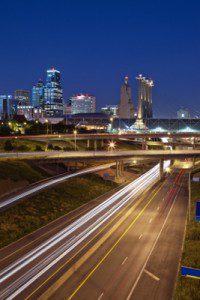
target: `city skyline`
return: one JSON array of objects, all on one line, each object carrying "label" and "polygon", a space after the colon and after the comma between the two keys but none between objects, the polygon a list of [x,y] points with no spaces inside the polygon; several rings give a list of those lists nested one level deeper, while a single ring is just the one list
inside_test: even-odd
[{"label": "city skyline", "polygon": [[[199,112],[199,100],[198,85],[200,74],[200,70],[198,66],[198,56],[200,44],[198,37],[200,28],[197,12],[200,4],[196,1],[192,1],[195,5],[181,5],[181,14],[176,14],[179,6],[179,1],[162,5],[156,2],[143,4],[128,1],[124,4],[120,2],[115,4],[111,0],[108,4],[108,10],[104,10],[104,1],[94,4],[90,1],[72,3],[61,1],[59,7],[50,6],[52,2],[44,2],[35,1],[27,6],[25,1],[21,1],[18,6],[13,0],[8,3],[4,3],[2,8],[5,12],[0,21],[2,26],[1,36],[3,41],[8,36],[5,46],[1,50],[4,60],[1,65],[1,94],[9,94],[16,89],[30,89],[37,79],[41,78],[41,70],[45,70],[53,65],[61,71],[64,95],[64,99],[73,94],[79,92],[94,94],[97,99],[97,109],[107,104],[116,104],[119,100],[119,92],[122,78],[127,74],[131,81],[134,104],[136,102],[137,90],[134,78],[136,74],[143,73],[150,77],[154,78],[156,86],[154,90],[154,108],[155,116],[174,116],[176,111],[182,106],[188,107],[193,111]],[[10,9],[13,7],[17,16],[13,25]],[[57,27],[44,26],[50,19],[57,23]],[[55,37],[55,41],[51,38],[52,32]],[[20,43],[24,38],[27,43]]]},{"label": "city skyline", "polygon": [[[34,107],[43,107],[45,103],[40,103],[40,106],[38,101],[45,100],[45,95],[44,90],[45,92],[45,86],[44,84],[45,80],[45,76],[40,76],[40,77],[37,82],[36,80],[35,82],[30,89],[26,88],[27,89],[18,89],[10,93],[4,93],[4,97],[10,97],[15,100],[15,95],[18,90],[23,92],[28,92],[30,95],[30,100],[29,98],[30,104]],[[177,106],[177,107],[173,112],[170,117],[175,118],[177,117],[177,112],[180,110],[184,109],[189,110],[190,116],[190,118],[199,118],[200,114],[199,116],[200,111],[193,111],[188,104],[186,108],[186,106],[180,105],[182,106]],[[136,82],[138,78],[134,76],[134,80],[131,84],[131,86],[135,86],[134,87],[133,95],[134,94],[132,101],[135,108],[134,107],[136,114],[138,110],[138,99],[139,101],[138,92],[138,86]],[[63,104],[68,106],[70,102],[71,97],[75,96],[76,95],[84,95],[82,94],[88,95],[89,93],[88,91],[84,92],[80,91],[81,90],[77,91],[70,95],[67,95],[67,98],[63,97]],[[61,72],[57,70],[53,66],[45,71],[47,75],[50,71],[52,73],[57,72],[60,74]],[[95,108],[97,108],[96,112],[101,112],[103,106],[100,105],[100,101],[96,103]],[[105,106],[111,106],[109,105],[119,106],[120,101],[119,100],[114,103],[110,102],[106,103]],[[147,83],[148,84],[152,82],[153,85],[153,81],[151,78],[145,80],[146,77],[142,77]],[[130,83],[129,76],[125,76],[121,79],[125,81],[127,77]],[[163,117],[155,112],[155,116],[159,118]],[[41,87],[43,91],[43,95],[44,96],[40,95],[41,91],[40,92]],[[67,94],[62,91],[63,95]],[[61,86],[63,83],[61,78],[61,80]],[[1,94],[0,93],[1,97],[3,97],[3,94]],[[63,77],[62,73],[60,77]],[[138,76],[142,76],[140,73]],[[120,94],[118,98],[120,99]],[[96,95],[92,95],[95,96],[96,99]],[[37,104],[36,106],[36,102],[38,102]],[[120,91],[119,89],[119,95]],[[38,99],[41,98],[40,100]]]}]

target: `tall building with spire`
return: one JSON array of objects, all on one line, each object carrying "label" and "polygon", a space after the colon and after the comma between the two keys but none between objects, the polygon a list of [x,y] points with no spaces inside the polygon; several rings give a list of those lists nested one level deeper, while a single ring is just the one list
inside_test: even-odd
[{"label": "tall building with spire", "polygon": [[153,115],[152,110],[152,88],[154,85],[152,80],[148,80],[140,74],[136,79],[138,80],[138,110],[137,119],[133,127],[136,129],[140,129],[142,130],[147,128],[143,122],[143,118],[152,118]]},{"label": "tall building with spire", "polygon": [[131,88],[128,81],[128,77],[127,76],[124,78],[124,82],[121,88],[120,101],[118,110],[118,114],[120,119],[130,119],[134,117],[134,108],[132,100],[131,92]]}]

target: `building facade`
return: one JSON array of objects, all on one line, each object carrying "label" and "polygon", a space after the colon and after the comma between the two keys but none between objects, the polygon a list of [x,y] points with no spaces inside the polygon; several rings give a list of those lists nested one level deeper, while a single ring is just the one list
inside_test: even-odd
[{"label": "building facade", "polygon": [[134,108],[131,93],[131,88],[128,81],[128,77],[127,76],[124,78],[124,82],[121,88],[120,99],[119,107],[118,112],[119,118],[124,119],[130,119],[134,117]]},{"label": "building facade", "polygon": [[39,80],[37,84],[34,87],[33,85],[32,91],[31,104],[34,108],[41,107],[39,108],[44,108],[44,84],[42,80]]},{"label": "building facade", "polygon": [[72,95],[74,96],[70,97],[69,102],[71,106],[71,114],[88,113],[95,113],[96,102],[96,98],[93,96],[92,96],[85,94],[80,94],[76,95]]},{"label": "building facade", "polygon": [[32,120],[33,118],[33,107],[30,105],[18,105],[17,108],[17,115],[19,115],[23,116],[28,120]]},{"label": "building facade", "polygon": [[0,117],[3,118],[8,118],[9,116],[13,114],[13,109],[12,107],[13,99],[11,95],[0,95]]},{"label": "building facade", "polygon": [[30,106],[30,92],[27,90],[16,90],[14,96],[15,99],[18,103],[18,105],[25,106]]},{"label": "building facade", "polygon": [[101,108],[101,112],[107,115],[114,116],[112,117],[117,117],[118,115],[118,105],[106,105],[106,106]]},{"label": "building facade", "polygon": [[44,89],[44,106],[46,115],[50,117],[59,117],[63,116],[63,91],[61,85],[61,80],[60,73],[59,71],[52,68],[51,70],[47,70],[47,74],[46,85]]}]

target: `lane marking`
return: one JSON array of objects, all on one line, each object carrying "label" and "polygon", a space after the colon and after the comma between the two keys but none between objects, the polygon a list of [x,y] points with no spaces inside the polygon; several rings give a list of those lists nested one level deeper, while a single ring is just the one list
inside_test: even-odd
[{"label": "lane marking", "polygon": [[98,300],[100,300],[103,296],[103,292],[98,298]]},{"label": "lane marking", "polygon": [[145,269],[144,272],[157,281],[161,280],[159,279],[161,278],[159,278],[152,273],[148,271]]},{"label": "lane marking", "polygon": [[127,257],[123,260],[122,265],[124,265],[124,264],[128,258],[129,257]]},{"label": "lane marking", "polygon": [[139,239],[141,239],[143,235],[142,233],[139,237]]},{"label": "lane marking", "polygon": [[[102,232],[119,216],[130,206],[128,205],[125,207],[104,227],[90,240],[78,251],[67,261],[62,265],[53,273],[45,280],[34,290],[24,299],[27,300],[32,296],[43,286],[55,275],[61,270],[69,263],[86,247]],[[157,188],[157,192],[152,193],[154,192],[152,191],[147,197],[153,194],[153,197],[155,197],[157,193],[158,192],[160,191],[165,184],[167,184],[170,178],[169,176],[163,183],[160,183],[157,187],[153,187],[155,191]],[[146,189],[142,198],[141,196],[140,195],[136,196],[136,199],[140,197],[141,197],[141,198],[135,205],[135,207],[141,203],[144,199],[145,198],[147,193],[158,181],[156,181]],[[52,284],[51,288],[47,289],[45,293],[40,296],[40,299],[47,299],[50,292],[52,294],[54,291],[54,286],[57,285],[57,281],[53,284]],[[61,276],[59,280],[63,278],[66,273],[62,276]],[[47,298],[45,298],[45,296],[47,293]],[[171,175],[174,173],[174,169],[173,171]]]},{"label": "lane marking", "polygon": [[149,221],[150,224],[152,221],[152,217]]},{"label": "lane marking", "polygon": [[118,239],[115,243],[110,249],[99,262],[86,277],[78,286],[74,291],[68,298],[68,300],[71,300],[80,289],[85,283],[93,274],[99,267],[110,254],[116,247],[122,239],[133,226],[135,223],[140,217],[141,216],[152,201],[161,189],[162,188],[162,184],[161,186],[150,199],[140,212],[130,224],[120,237]]},{"label": "lane marking", "polygon": [[170,214],[175,203],[175,201],[178,195],[183,183],[183,180],[182,182],[175,197],[170,209],[163,224],[159,233],[148,256],[138,276],[138,277],[135,282],[127,298],[126,299],[126,300],[130,300],[134,290],[138,283],[139,279],[140,279],[143,272],[146,267],[146,266],[151,255],[157,243],[158,239],[159,239],[162,232],[165,226]]},{"label": "lane marking", "polygon": [[[68,260],[63,264],[53,273],[45,280],[34,290],[24,299],[27,300],[31,297],[44,285],[55,275],[61,270],[69,263],[85,248],[99,235],[111,224],[115,221],[114,220],[118,218],[131,204],[132,203],[130,203],[126,206],[109,222],[91,239],[79,250]],[[135,206],[136,207],[143,201],[146,196],[146,194],[152,186],[150,187],[149,187],[143,196],[144,197],[138,196],[140,195],[136,196],[136,199],[140,197],[142,197],[138,201],[133,207]],[[161,187],[156,187],[160,190],[163,187],[166,182],[164,182],[159,186]],[[41,297],[46,294],[49,290],[49,289],[41,296]],[[52,287],[54,286],[53,284]],[[44,299],[46,299],[45,297]],[[155,193],[154,194],[155,196]],[[70,272],[70,269],[69,270]],[[56,285],[56,282],[55,283]]]}]

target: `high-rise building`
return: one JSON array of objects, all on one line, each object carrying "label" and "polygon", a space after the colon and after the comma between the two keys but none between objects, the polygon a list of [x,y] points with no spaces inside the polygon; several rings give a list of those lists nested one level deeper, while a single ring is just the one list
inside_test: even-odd
[{"label": "high-rise building", "polygon": [[31,105],[36,108],[38,107],[43,108],[44,108],[44,84],[42,80],[39,80],[37,84],[34,87],[33,85],[32,92]]},{"label": "high-rise building", "polygon": [[137,119],[135,123],[134,124],[133,128],[138,129],[146,129],[146,127],[142,120],[145,118],[152,118],[153,115],[152,110],[152,88],[154,85],[152,80],[146,80],[141,74],[136,78],[138,81],[138,108]]},{"label": "high-rise building", "polygon": [[0,95],[0,117],[3,118],[8,118],[12,113],[13,115],[12,106],[12,102],[13,100],[11,95]]},{"label": "high-rise building", "polygon": [[59,117],[63,115],[63,89],[62,91],[60,76],[60,72],[52,68],[51,70],[47,70],[47,74],[46,85],[44,89],[44,95],[45,107],[46,115],[52,117]]},{"label": "high-rise building", "polygon": [[71,112],[72,114],[85,113],[93,113],[95,112],[96,98],[93,96],[92,96],[85,94],[79,94],[77,95],[72,95],[74,96],[70,97],[69,102],[71,105]]},{"label": "high-rise building", "polygon": [[189,109],[185,108],[182,108],[177,111],[177,115],[178,119],[190,119],[191,117]]},{"label": "high-rise building", "polygon": [[128,81],[128,77],[127,76],[124,78],[124,82],[121,88],[120,101],[119,105],[118,114],[120,119],[130,119],[134,117],[134,108],[132,100],[131,92],[131,88]]},{"label": "high-rise building", "polygon": [[106,114],[111,116],[116,117],[118,113],[118,105],[106,105],[106,106],[101,108],[101,112],[105,113]]},{"label": "high-rise building", "polygon": [[15,93],[14,99],[15,97],[15,99],[18,103],[18,105],[23,106],[30,106],[30,92],[27,90],[16,90]]}]

